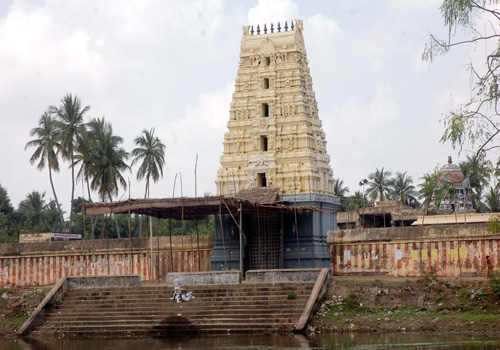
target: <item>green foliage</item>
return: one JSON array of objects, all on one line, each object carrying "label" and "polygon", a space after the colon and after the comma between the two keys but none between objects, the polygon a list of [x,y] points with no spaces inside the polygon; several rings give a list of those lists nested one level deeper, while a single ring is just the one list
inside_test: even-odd
[{"label": "green foliage", "polygon": [[485,195],[486,205],[487,205],[490,212],[499,212],[500,210],[500,194],[497,188],[490,188],[488,193]]},{"label": "green foliage", "polygon": [[[500,99],[500,90],[498,86],[500,66],[500,34],[495,31],[500,21],[500,11],[491,4],[499,4],[498,0],[483,1],[469,0],[444,0],[440,8],[444,23],[448,29],[448,40],[441,40],[431,33],[422,56],[423,60],[431,62],[438,56],[445,54],[452,48],[456,46],[471,45],[477,50],[478,44],[485,53],[481,64],[472,61],[468,66],[471,73],[471,98],[463,103],[447,114],[444,120],[445,130],[440,142],[450,142],[453,147],[458,147],[460,151],[465,147],[471,147],[476,149],[475,159],[484,151],[488,151],[497,147],[500,134],[500,117],[498,106]],[[451,40],[460,32],[460,37],[455,41]],[[465,33],[466,39],[462,38]]]},{"label": "green foliage", "polygon": [[74,168],[75,164],[75,151],[77,148],[77,141],[84,132],[85,128],[84,119],[85,114],[90,110],[90,106],[82,107],[81,101],[76,95],[68,94],[61,99],[61,107],[51,106],[49,108],[49,113],[54,114],[56,118],[55,124],[58,136],[58,151],[62,156],[62,157],[70,162],[72,173],[72,181],[71,204],[69,229],[72,230],[73,216],[73,207],[75,180]]},{"label": "green foliage", "polygon": [[132,161],[132,166],[136,163],[141,162],[140,166],[137,173],[137,179],[140,180],[146,177],[146,193],[149,197],[149,182],[151,178],[156,184],[163,175],[163,168],[165,161],[164,153],[166,148],[159,138],[154,135],[155,128],[153,128],[149,131],[144,129],[141,135],[137,137],[134,141],[138,147],[133,150],[131,154],[134,158]]},{"label": "green foliage", "polygon": [[292,300],[296,299],[296,295],[295,292],[292,291],[288,291],[287,298],[288,300]]},{"label": "green foliage", "polygon": [[492,215],[488,221],[488,229],[490,233],[495,234],[500,232],[500,217],[497,215]]},{"label": "green foliage", "polygon": [[379,171],[378,167],[375,172],[368,175],[368,179],[370,180],[368,184],[367,194],[374,200],[378,198],[381,202],[382,201],[386,200],[386,196],[390,193],[391,184],[391,180],[390,178],[392,174],[390,171],[384,170],[383,166]]},{"label": "green foliage", "polygon": [[395,174],[395,178],[391,179],[390,184],[390,192],[392,199],[401,201],[403,204],[408,205],[414,207],[418,207],[419,203],[416,197],[417,193],[413,184],[413,178],[405,172],[398,172]]},{"label": "green foliage", "polygon": [[500,273],[496,272],[494,272],[491,279],[490,280],[490,285],[492,289],[493,293],[493,297],[497,300],[500,300]]},{"label": "green foliage", "polygon": [[351,293],[344,297],[342,302],[343,308],[346,311],[357,311],[359,310],[361,306],[356,297],[354,294]]}]

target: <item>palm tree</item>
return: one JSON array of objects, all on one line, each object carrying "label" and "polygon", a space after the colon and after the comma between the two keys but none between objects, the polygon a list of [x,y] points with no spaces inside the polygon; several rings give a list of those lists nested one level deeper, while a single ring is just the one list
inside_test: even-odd
[{"label": "palm tree", "polygon": [[467,160],[458,164],[465,178],[469,178],[471,192],[470,197],[473,206],[476,211],[479,212],[482,205],[480,201],[483,189],[487,187],[489,184],[493,166],[489,160],[485,159],[487,153],[483,152],[474,157],[467,156]]},{"label": "palm tree", "polygon": [[349,193],[350,189],[346,186],[344,186],[344,182],[343,180],[339,178],[334,180],[333,192],[335,196],[340,197],[344,197]]},{"label": "palm tree", "polygon": [[20,202],[19,206],[19,210],[24,216],[29,229],[36,231],[44,231],[46,227],[45,222],[45,217],[47,206],[44,198],[46,193],[41,193],[37,191],[33,191],[27,195],[26,199]]},{"label": "palm tree", "polygon": [[353,195],[346,198],[347,203],[346,207],[346,211],[351,211],[368,206],[367,197],[362,195],[364,194],[360,191],[356,191]]},{"label": "palm tree", "polygon": [[391,186],[391,181],[390,176],[393,174],[389,171],[385,171],[383,166],[381,170],[377,168],[375,172],[368,175],[369,182],[369,186],[367,192],[368,196],[369,194],[373,201],[378,197],[380,201],[384,201],[386,195],[389,195],[389,190]]},{"label": "palm tree", "polygon": [[[93,121],[88,123],[89,130],[85,129],[82,133],[78,138],[74,164],[76,165],[80,164],[80,168],[77,174],[77,182],[79,179],[85,182],[87,188],[88,196],[88,201],[92,203],[89,177],[90,179],[89,168],[92,163],[93,158],[94,138],[95,137]],[[95,224],[93,216],[91,214],[90,218],[91,224],[91,239],[95,238],[94,232],[95,228]]]},{"label": "palm tree", "polygon": [[419,190],[419,197],[423,202],[424,208],[428,208],[433,198],[438,186],[437,175],[436,173],[430,173],[424,174],[420,179],[423,181],[419,185],[420,189]]},{"label": "palm tree", "polygon": [[[133,150],[131,154],[134,157],[131,164],[132,166],[138,162],[142,161],[137,172],[137,179],[140,180],[146,178],[145,194],[143,198],[149,198],[150,181],[151,177],[155,184],[163,175],[163,168],[165,161],[164,156],[165,146],[158,137],[153,136],[155,129],[153,128],[149,131],[144,129],[141,135],[137,137],[134,141],[138,147]],[[139,235],[142,236],[142,215],[140,218],[140,230]]]},{"label": "palm tree", "polygon": [[500,212],[500,194],[498,190],[498,188],[490,188],[490,192],[485,195],[486,203],[487,207],[488,206],[490,212]]},{"label": "palm tree", "polygon": [[132,161],[132,166],[142,160],[141,164],[137,173],[137,179],[140,180],[146,178],[145,198],[149,198],[149,192],[150,178],[152,178],[155,183],[163,176],[163,168],[165,161],[164,156],[165,146],[158,137],[153,136],[155,130],[153,127],[150,131],[144,130],[142,131],[142,135],[137,137],[134,141],[137,146],[131,153],[134,158]]},{"label": "palm tree", "polygon": [[30,163],[34,164],[39,160],[37,167],[39,170],[43,170],[47,164],[49,172],[49,179],[57,208],[62,216],[62,211],[55,190],[52,177],[52,171],[59,172],[59,164],[56,150],[59,146],[59,134],[55,122],[48,112],[44,112],[39,121],[39,126],[30,130],[30,136],[36,136],[37,138],[30,141],[26,144],[25,149],[29,147],[35,147],[35,151],[30,159]]},{"label": "palm tree", "polygon": [[346,185],[345,187],[342,179],[334,179],[334,181],[333,192],[335,196],[339,197],[340,201],[340,206],[339,211],[342,212],[346,210],[346,205],[345,198],[348,193],[349,193],[349,189]]},{"label": "palm tree", "polygon": [[391,183],[391,192],[393,198],[399,200],[404,204],[413,206],[418,205],[418,201],[416,198],[416,194],[415,188],[413,185],[413,181],[412,177],[405,172],[397,172],[394,178]]},{"label": "palm tree", "polygon": [[60,231],[63,227],[64,222],[63,213],[61,213],[58,209],[54,200],[51,200],[46,206],[44,215],[47,227],[53,232],[55,231],[56,232]]},{"label": "palm tree", "polygon": [[70,161],[72,173],[72,181],[71,204],[69,229],[71,233],[72,228],[74,191],[75,183],[74,163],[76,143],[78,138],[82,133],[85,127],[84,122],[84,116],[89,110],[91,106],[86,106],[82,108],[80,99],[75,94],[74,98],[71,93],[62,98],[62,107],[50,106],[49,111],[57,116],[57,128],[60,134],[60,144],[59,149],[64,158]]},{"label": "palm tree", "polygon": [[[124,162],[128,157],[128,153],[119,145],[123,143],[123,138],[113,135],[111,124],[104,121],[104,118],[93,121],[97,127],[95,131],[95,147],[92,158],[93,158],[88,170],[89,174],[92,176],[91,187],[93,190],[97,190],[103,202],[108,198],[111,202],[113,195],[118,194],[120,185],[126,190],[127,184],[121,172],[129,169],[129,166]],[[118,238],[120,238],[120,233],[117,221],[115,217]]]}]

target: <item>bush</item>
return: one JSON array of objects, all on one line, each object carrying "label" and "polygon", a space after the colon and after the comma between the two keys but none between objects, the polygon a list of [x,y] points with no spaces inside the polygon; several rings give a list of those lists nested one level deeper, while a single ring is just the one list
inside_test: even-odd
[{"label": "bush", "polygon": [[494,272],[490,280],[490,285],[492,289],[493,293],[493,297],[498,300],[500,300],[500,275],[498,272]]}]

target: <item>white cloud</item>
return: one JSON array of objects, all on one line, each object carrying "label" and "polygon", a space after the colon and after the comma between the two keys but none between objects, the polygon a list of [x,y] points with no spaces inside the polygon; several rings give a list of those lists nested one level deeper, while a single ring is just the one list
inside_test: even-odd
[{"label": "white cloud", "polygon": [[277,24],[279,20],[282,26],[284,25],[284,21],[288,21],[288,25],[290,25],[290,20],[299,19],[299,7],[293,0],[259,0],[257,5],[251,8],[248,12],[248,20],[250,25],[255,25],[260,24],[262,27],[265,22],[268,26],[271,23]]},{"label": "white cloud", "polygon": [[[194,193],[194,161],[198,152],[198,193],[215,192],[215,182],[237,66],[242,26],[304,19],[304,35],[313,82],[335,175],[343,178],[352,191],[356,190],[359,179],[378,168],[409,172],[415,179],[439,162],[443,163],[451,149],[438,143],[442,131],[441,114],[446,111],[450,92],[456,102],[469,92],[463,64],[468,58],[463,52],[443,57],[430,67],[418,62],[426,31],[444,30],[436,1],[354,1],[313,2],[302,0],[289,0],[238,2],[219,0],[162,1],[156,0],[114,2],[95,0],[47,0],[40,2],[13,0],[5,15],[0,18],[0,104],[2,108],[0,135],[1,185],[6,187],[15,205],[31,190],[45,191],[52,198],[46,172],[39,172],[28,163],[30,152],[22,150],[29,139],[29,130],[36,125],[40,116],[49,105],[56,104],[67,93],[78,94],[84,104],[92,107],[88,117],[104,117],[112,122],[115,132],[125,139],[124,147],[129,151],[134,147],[133,140],[142,130],[154,127],[167,147],[165,179],[151,187],[152,196],[171,196],[174,174],[182,171],[184,194]],[[70,192],[70,179],[66,162],[60,174],[55,174],[56,188],[62,202],[68,208]],[[135,173],[127,173],[132,181],[132,197],[143,197],[144,183],[135,182]],[[479,49],[472,53],[480,58],[485,50]],[[82,192],[79,184],[77,195]]]}]

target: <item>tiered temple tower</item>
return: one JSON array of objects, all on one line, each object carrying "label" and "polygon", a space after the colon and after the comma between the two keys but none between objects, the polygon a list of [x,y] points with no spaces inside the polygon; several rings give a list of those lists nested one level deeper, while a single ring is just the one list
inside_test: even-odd
[{"label": "tiered temple tower", "polygon": [[240,60],[233,97],[230,107],[230,118],[224,138],[224,149],[216,182],[218,195],[234,196],[239,190],[257,187],[280,187],[282,195],[307,193],[332,194],[333,186],[332,170],[329,163],[330,159],[326,151],[326,142],[313,89],[302,32],[304,23],[297,19],[294,24],[263,26],[265,28],[244,26],[241,43]]},{"label": "tiered temple tower", "polygon": [[[230,107],[230,118],[224,138],[224,149],[216,182],[218,196],[236,196],[240,191],[260,187],[279,188],[279,201],[286,206],[294,206],[302,209],[290,211],[257,213],[241,213],[242,227],[245,237],[244,241],[237,233],[234,217],[223,215],[216,226],[214,251],[210,260],[212,270],[240,268],[240,262],[244,265],[243,270],[254,269],[276,269],[330,267],[330,257],[326,240],[326,231],[336,229],[336,211],[339,205],[339,199],[333,196],[333,179],[326,147],[325,134],[318,116],[318,110],[309,70],[302,32],[304,23],[297,19],[295,23],[259,28],[244,26],[241,43],[240,60],[233,97]],[[238,254],[242,254],[241,262]]]}]

